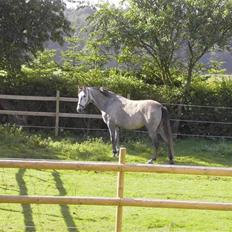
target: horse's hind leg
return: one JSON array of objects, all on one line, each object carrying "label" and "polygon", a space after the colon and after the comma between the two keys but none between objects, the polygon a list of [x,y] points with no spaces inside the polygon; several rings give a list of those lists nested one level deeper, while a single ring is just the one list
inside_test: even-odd
[{"label": "horse's hind leg", "polygon": [[154,162],[157,158],[158,153],[159,143],[158,137],[156,133],[152,134],[149,133],[153,143],[154,148],[154,152],[150,160],[149,159],[147,163],[149,164],[153,164],[153,160]]},{"label": "horse's hind leg", "polygon": [[159,134],[163,140],[167,145],[168,149],[168,154],[169,162],[170,164],[174,164],[174,159],[173,150],[171,146],[173,145],[171,144],[170,143],[170,142],[166,135],[164,130],[163,127],[160,127],[158,131]]},{"label": "horse's hind leg", "polygon": [[117,155],[119,155],[120,146],[119,135],[119,129],[117,126],[115,129],[115,139],[116,147]]}]

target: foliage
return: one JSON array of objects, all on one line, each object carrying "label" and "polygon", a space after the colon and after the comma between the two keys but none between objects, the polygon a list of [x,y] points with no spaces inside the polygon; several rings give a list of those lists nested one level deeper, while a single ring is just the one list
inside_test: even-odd
[{"label": "foliage", "polygon": [[196,65],[199,61],[205,54],[211,50],[218,48],[224,49],[225,47],[229,46],[232,34],[232,27],[231,23],[232,15],[232,2],[229,0],[222,1],[214,0],[213,1],[209,0],[205,1],[206,0],[188,0],[185,1],[186,17],[184,23],[184,41],[186,44],[187,51],[186,62],[187,80],[185,88],[185,91],[188,92],[191,84],[193,72]]},{"label": "foliage", "polygon": [[70,33],[70,24],[66,19],[64,15],[64,4],[62,0],[51,1],[51,0],[42,1],[42,0],[35,1],[17,0],[19,1],[11,0],[6,1],[2,0],[0,2],[0,32],[1,36],[0,43],[0,69],[11,71],[20,70],[20,65],[32,59],[38,50],[43,50],[45,42],[50,40],[58,42],[62,44],[64,41],[63,37]]},{"label": "foliage", "polygon": [[224,63],[225,62],[220,61],[222,62],[215,60],[211,60],[210,63],[210,65],[207,71],[208,74],[225,74],[225,69],[222,68],[222,67]]},{"label": "foliage", "polygon": [[61,70],[60,66],[56,63],[55,59],[56,51],[54,50],[46,50],[42,52],[37,52],[36,57],[36,58],[32,60],[29,64],[25,65],[23,65],[21,71],[23,72],[22,73],[31,78],[50,78],[55,75],[58,76],[61,74]]},{"label": "foliage", "polygon": [[183,133],[208,135],[229,136],[231,135],[230,132],[232,128],[230,123],[232,120],[231,108],[232,90],[232,82],[230,78],[226,79],[217,77],[217,79],[212,77],[207,79],[205,77],[201,78],[194,80],[190,91],[189,98],[189,103],[193,105],[201,105],[206,107],[184,107],[181,117],[181,119],[186,120],[207,121],[215,123],[189,123],[182,122],[180,126],[180,131]]},{"label": "foliage", "polygon": [[101,55],[97,53],[95,49],[91,49],[91,47],[94,46],[90,44],[89,43],[87,47],[85,43],[86,39],[82,39],[80,35],[77,37],[67,38],[66,40],[68,45],[68,49],[67,50],[63,52],[62,57],[64,63],[63,65],[63,69],[75,72],[76,71],[86,71],[90,69],[96,69],[101,67],[105,64],[106,60],[106,57]]},{"label": "foliage", "polygon": [[[60,90],[62,96],[77,97],[77,85],[95,86],[98,87],[102,86],[124,96],[130,95],[130,99],[153,99],[163,103],[167,103],[172,118],[178,118],[184,120],[191,120],[221,122],[228,122],[232,121],[232,116],[229,109],[200,108],[184,106],[182,114],[178,114],[178,107],[172,104],[180,103],[183,90],[179,87],[173,87],[151,84],[147,84],[146,81],[137,78],[133,73],[125,72],[120,72],[116,69],[106,70],[97,69],[83,70],[75,69],[71,71],[67,69],[64,70],[52,61],[52,51],[39,56],[38,59],[23,68],[24,75],[14,77],[8,76],[0,76],[0,93],[5,94],[36,95],[43,96],[55,96],[56,90]],[[217,106],[231,107],[232,97],[232,82],[230,77],[204,75],[195,77],[187,99],[186,103],[194,105]],[[230,136],[231,129],[231,125],[216,124],[204,123],[206,124],[189,123],[184,121],[180,123],[179,132],[186,134],[219,135]],[[18,103],[14,102],[12,106],[12,110],[48,111],[54,112],[54,104],[51,102],[23,102]],[[77,127],[89,127],[89,121],[84,119],[72,120],[67,118],[60,121],[60,126]],[[53,125],[52,119],[44,118],[42,119],[29,117],[31,125],[38,125],[49,126]],[[75,104],[63,103],[59,106],[61,111],[74,113],[76,108]],[[92,121],[90,127],[98,128],[105,128],[103,123]],[[91,106],[87,108],[87,112],[92,113],[98,113],[94,107]],[[6,119],[1,118],[2,122],[6,122]]]},{"label": "foliage", "polygon": [[200,1],[196,0],[181,0],[169,1],[161,0],[149,1],[131,0],[128,7],[124,8],[119,8],[106,4],[102,5],[98,11],[90,18],[90,25],[93,29],[91,43],[95,42],[96,46],[103,52],[108,50],[109,58],[115,57],[116,61],[124,65],[118,66],[121,70],[126,67],[136,72],[143,73],[150,83],[152,70],[155,83],[159,83],[155,80],[160,79],[160,84],[176,86],[176,71],[178,69],[184,79],[182,83],[184,91],[182,101],[184,101],[189,92],[194,72],[201,58],[209,51],[218,48],[224,49],[229,46],[232,33],[231,19],[232,17],[232,6],[231,1],[227,0],[222,2],[217,0]]},{"label": "foliage", "polygon": [[136,63],[131,67],[143,67],[144,60],[157,68],[159,76],[164,84],[168,84],[172,83],[171,76],[171,68],[173,65],[173,59],[174,51],[179,48],[181,35],[179,29],[181,25],[180,21],[182,12],[179,5],[174,2],[165,3],[166,1],[161,0],[157,1],[157,5],[148,1],[145,4],[138,1],[130,1],[131,5],[128,9],[117,8],[106,4],[101,7],[90,19],[91,25],[93,28],[92,38],[95,43],[112,52],[112,47],[116,56],[118,55],[117,61],[127,63],[125,64]]}]

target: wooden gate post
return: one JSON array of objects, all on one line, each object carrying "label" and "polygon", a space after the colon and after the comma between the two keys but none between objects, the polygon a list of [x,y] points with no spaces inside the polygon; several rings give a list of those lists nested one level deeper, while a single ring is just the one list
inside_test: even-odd
[{"label": "wooden gate post", "polygon": [[[118,172],[117,187],[117,197],[121,199],[122,197],[123,199],[124,185],[124,173],[125,172],[122,171]],[[115,232],[121,232],[122,230],[122,221],[123,207],[120,205],[118,205],[116,211],[116,217]],[[125,164],[125,162],[126,148],[122,147],[121,149],[120,147],[119,158],[119,164]]]},{"label": "wooden gate post", "polygon": [[58,136],[59,128],[59,111],[60,97],[60,92],[61,91],[57,90],[56,95],[56,109],[55,124],[55,136]]}]

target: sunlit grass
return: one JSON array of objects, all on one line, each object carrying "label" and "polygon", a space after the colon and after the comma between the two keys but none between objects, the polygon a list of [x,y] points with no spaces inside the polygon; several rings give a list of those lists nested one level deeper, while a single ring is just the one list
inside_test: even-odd
[{"label": "sunlit grass", "polygon": [[[115,207],[105,206],[88,206],[70,205],[66,206],[58,205],[34,205],[0,204],[0,231],[29,231],[94,232],[109,232],[114,231]],[[116,197],[116,173],[106,172],[68,171],[16,169],[0,169],[0,194],[27,195],[50,195]],[[66,160],[105,161],[117,162],[117,159],[112,157],[110,141],[100,138],[90,138],[86,140],[78,138],[62,138],[56,139],[25,133],[15,128],[0,128],[0,152],[1,158],[41,158]],[[213,201],[220,202],[232,202],[232,193],[231,177],[216,177],[164,174],[126,173],[125,178],[125,197],[168,199]],[[232,231],[232,212],[168,209],[129,207],[124,207],[123,232],[187,232],[210,232],[219,231],[226,232]],[[217,141],[190,139],[175,141],[176,163],[182,165],[232,166],[232,143],[228,141]],[[152,153],[149,140],[145,138],[140,139],[137,137],[124,140],[123,144],[127,149],[126,162],[131,163],[145,163]],[[166,149],[164,145],[158,158],[158,163],[162,164],[167,163]]]}]

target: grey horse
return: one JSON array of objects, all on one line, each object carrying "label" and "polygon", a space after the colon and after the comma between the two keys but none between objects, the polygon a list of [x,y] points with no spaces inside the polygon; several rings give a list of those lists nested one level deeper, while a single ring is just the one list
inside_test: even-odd
[{"label": "grey horse", "polygon": [[114,156],[118,155],[119,149],[119,128],[132,129],[138,129],[145,126],[154,145],[154,153],[148,163],[152,164],[157,157],[158,147],[159,146],[158,135],[164,140],[168,147],[168,156],[170,164],[174,164],[174,153],[172,136],[169,118],[167,109],[158,102],[151,100],[131,100],[116,94],[103,88],[89,87],[83,87],[79,89],[78,98],[77,111],[78,113],[82,112],[89,103],[92,103],[101,111],[102,117],[104,121],[108,127],[112,144],[112,148]]}]

